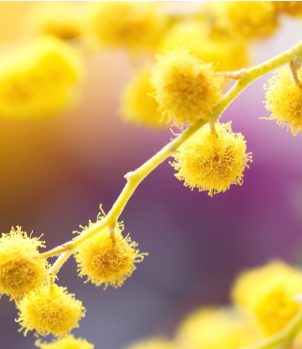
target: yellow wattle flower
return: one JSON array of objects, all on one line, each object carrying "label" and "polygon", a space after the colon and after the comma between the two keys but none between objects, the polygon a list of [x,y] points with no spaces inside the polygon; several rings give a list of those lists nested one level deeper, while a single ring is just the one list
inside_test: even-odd
[{"label": "yellow wattle flower", "polygon": [[31,43],[15,51],[0,58],[0,116],[15,118],[34,117],[42,117],[53,114],[63,109],[71,102],[73,97],[74,87],[79,80],[82,74],[82,62],[77,52],[66,44],[54,38],[45,37]]},{"label": "yellow wattle flower", "polygon": [[220,31],[225,31],[232,35],[237,35],[247,39],[263,39],[273,34],[279,26],[278,18],[276,8],[272,1],[240,1],[238,2],[234,1],[224,2],[218,2],[205,4],[201,11],[203,11],[205,16],[209,16],[214,29]]},{"label": "yellow wattle flower", "polygon": [[293,318],[301,309],[301,304],[296,298],[302,291],[302,271],[279,261],[274,261],[266,265],[249,270],[240,274],[233,287],[232,296],[235,304],[239,306],[245,311],[256,319],[266,335],[270,336],[279,332],[284,329]]},{"label": "yellow wattle flower", "polygon": [[123,93],[122,100],[121,113],[123,118],[128,121],[131,122],[154,128],[160,128],[164,126],[161,114],[158,109],[159,108],[154,96],[154,90],[151,84],[151,72],[148,68],[143,70],[136,73],[136,74],[130,82]]},{"label": "yellow wattle flower", "polygon": [[91,12],[90,23],[89,23],[91,32],[95,35],[97,42],[104,47],[120,48],[132,51],[141,51],[153,49],[155,48],[165,26],[165,18],[158,4],[145,2],[101,2],[93,6]]},{"label": "yellow wattle flower", "polygon": [[261,335],[251,320],[242,313],[230,308],[202,308],[195,311],[186,318],[180,326],[176,335],[176,348],[201,349],[238,349],[255,343],[261,339]]},{"label": "yellow wattle flower", "polygon": [[123,237],[122,234],[122,225],[120,224],[115,227],[114,236],[111,235],[108,227],[104,228],[104,229],[80,244],[76,249],[75,259],[78,265],[79,276],[86,276],[88,280],[97,286],[102,285],[106,286],[120,287],[128,277],[130,277],[136,268],[135,264],[142,261],[145,256],[137,250],[137,243],[132,241],[129,236]]},{"label": "yellow wattle flower", "polygon": [[77,39],[84,35],[85,29],[84,30],[85,15],[85,8],[80,5],[69,4],[65,2],[66,3],[38,3],[34,6],[29,14],[28,21],[28,30],[30,35],[41,36],[52,36],[58,39],[66,41]]},{"label": "yellow wattle flower", "polygon": [[215,71],[228,71],[240,69],[248,65],[249,59],[248,49],[246,41],[237,35],[228,35],[222,32],[214,34],[210,32],[210,28],[205,23],[194,21],[186,21],[174,26],[164,37],[160,46],[160,51],[165,52],[177,49],[183,49],[188,51],[191,55],[195,56],[205,63],[212,63]]},{"label": "yellow wattle flower", "polygon": [[28,294],[16,304],[19,312],[18,322],[20,323],[21,327],[25,334],[29,331],[34,331],[38,334],[44,336],[51,334],[57,336],[61,336],[69,333],[73,328],[78,327],[78,323],[85,314],[85,309],[82,304],[82,302],[76,299],[73,294],[67,292],[66,288],[55,285],[47,285],[39,289]]},{"label": "yellow wattle flower", "polygon": [[[278,69],[273,77],[268,82],[265,86],[266,91],[265,96],[266,101],[265,106],[267,110],[271,112],[269,119],[275,120],[278,125],[282,127],[288,127],[293,135],[295,135],[302,131],[302,110],[301,106],[302,102],[302,89],[292,81],[289,67],[285,66]],[[300,81],[302,77],[302,70],[300,69],[298,74]]]},{"label": "yellow wattle flower", "polygon": [[157,57],[157,63],[153,69],[151,80],[155,93],[155,98],[159,106],[159,110],[163,116],[163,122],[176,126],[181,126],[191,124],[199,120],[203,120],[206,122],[210,119],[213,109],[221,98],[221,93],[222,81],[221,77],[216,75],[211,64],[204,63],[184,50],[176,50]]},{"label": "yellow wattle flower", "polygon": [[26,232],[22,231],[21,227],[11,228],[10,234],[2,234],[0,241],[0,295],[5,294],[15,299],[23,297],[30,292],[42,286],[46,283],[47,271],[47,263],[45,259],[40,258],[38,247],[44,247],[44,243],[38,239],[28,236]]},{"label": "yellow wattle flower", "polygon": [[192,189],[196,188],[200,191],[207,191],[210,196],[228,190],[232,184],[242,184],[244,171],[248,166],[252,159],[251,153],[247,153],[245,137],[240,133],[233,133],[231,127],[231,123],[223,124],[216,123],[216,133],[211,132],[207,125],[202,128],[187,140],[176,152],[174,157],[175,161],[172,165],[177,171],[176,176],[179,180],[183,180],[185,185]]}]

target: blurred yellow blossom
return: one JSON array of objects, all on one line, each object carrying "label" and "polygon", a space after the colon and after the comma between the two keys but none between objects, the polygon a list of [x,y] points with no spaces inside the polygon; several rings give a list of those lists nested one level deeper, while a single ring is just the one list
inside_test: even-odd
[{"label": "blurred yellow blossom", "polygon": [[195,311],[186,318],[185,319],[178,330],[176,337],[176,348],[193,349],[235,349],[250,345],[254,343],[261,338],[261,336],[258,330],[250,319],[243,314],[230,308],[221,308],[217,309],[213,308],[202,308]]},{"label": "blurred yellow blossom", "polygon": [[263,266],[249,270],[241,274],[235,283],[232,294],[234,302],[247,312],[252,315],[257,319],[259,324],[267,335],[271,335],[276,333],[283,329],[301,309],[301,304],[296,297],[302,293],[302,273],[300,270],[290,266],[280,261],[275,261]]},{"label": "blurred yellow blossom", "polygon": [[32,10],[29,14],[28,23],[28,33],[39,36],[40,35],[53,36],[59,39],[68,41],[76,39],[82,36],[85,30],[84,26],[85,24],[85,9],[80,4],[76,6],[67,2],[63,3],[35,3]]},{"label": "blurred yellow blossom", "polygon": [[208,121],[214,107],[219,101],[221,97],[222,79],[214,73],[212,65],[204,63],[184,50],[176,50],[163,55],[159,55],[157,59],[157,63],[152,71],[151,81],[155,91],[155,97],[160,111],[163,115],[163,119],[165,123],[177,126],[181,126],[191,124],[199,120],[203,120]]},{"label": "blurred yellow blossom", "polygon": [[184,49],[201,60],[206,63],[213,63],[213,66],[216,71],[226,71],[235,70],[247,66],[249,61],[247,42],[237,35],[229,35],[225,33],[211,33],[207,25],[201,22],[193,21],[186,21],[174,26],[164,37],[161,43],[160,50],[164,52],[179,49]]},{"label": "blurred yellow blossom", "polygon": [[137,72],[128,85],[125,90],[122,97],[121,112],[124,119],[128,121],[147,126],[155,128],[163,127],[164,126],[161,114],[158,109],[159,108],[154,96],[155,92],[150,80],[151,78],[151,73],[150,69],[144,69],[144,70]]},{"label": "blurred yellow blossom", "polygon": [[91,30],[95,35],[98,42],[104,47],[122,48],[132,51],[153,49],[157,44],[165,25],[165,18],[160,8],[159,4],[149,2],[99,2],[94,5],[91,10],[90,23]]},{"label": "blurred yellow blossom", "polygon": [[79,79],[82,74],[82,62],[77,52],[59,40],[48,37],[40,39],[20,48],[14,52],[0,57],[0,116],[11,117],[42,117],[59,111],[71,102],[72,93],[72,89]]}]

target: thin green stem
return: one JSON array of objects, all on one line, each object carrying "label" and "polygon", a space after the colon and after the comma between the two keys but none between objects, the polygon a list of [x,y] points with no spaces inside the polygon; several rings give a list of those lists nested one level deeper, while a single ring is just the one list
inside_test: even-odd
[{"label": "thin green stem", "polygon": [[[115,225],[127,204],[130,199],[141,182],[155,169],[164,161],[172,155],[182,144],[199,130],[206,122],[202,120],[191,126],[165,146],[158,152],[143,164],[135,170],[126,174],[125,176],[127,183],[107,215],[101,220],[91,225],[81,234],[72,240],[47,252],[41,254],[41,258],[47,258],[61,254],[57,261],[52,268],[52,273],[57,272],[61,268],[64,263],[72,254],[75,248],[81,243],[102,230],[102,229],[115,226]],[[285,64],[302,56],[302,42],[299,42],[297,45],[277,56],[251,68],[240,70],[240,77],[228,91],[214,109],[209,121],[216,121],[224,111],[231,103],[249,84],[265,74]]]},{"label": "thin green stem", "polygon": [[56,276],[64,264],[72,254],[72,251],[68,251],[63,253],[58,257],[56,261],[49,270],[48,275],[48,281],[49,285],[53,285],[55,281]]}]

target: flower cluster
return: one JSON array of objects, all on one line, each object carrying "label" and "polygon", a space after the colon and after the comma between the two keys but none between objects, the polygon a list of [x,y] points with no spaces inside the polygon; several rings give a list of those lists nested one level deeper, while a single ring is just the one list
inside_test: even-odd
[{"label": "flower cluster", "polygon": [[[255,344],[264,341],[266,337],[284,330],[301,310],[302,306],[297,297],[302,291],[302,271],[281,261],[273,261],[265,265],[243,272],[236,280],[232,289],[233,305],[221,307],[205,307],[195,310],[185,318],[178,328],[173,339],[168,342],[166,347],[156,343],[152,346],[148,346],[153,340],[140,342],[127,348],[152,349],[170,348],[211,349],[238,349],[244,347],[251,347]],[[294,343],[300,344],[302,339],[298,336]]]},{"label": "flower cluster", "polygon": [[142,261],[144,257],[144,253],[140,253],[137,249],[137,243],[132,241],[129,236],[123,237],[122,232],[123,226],[121,224],[116,226],[113,237],[111,236],[109,227],[107,227],[94,236],[80,244],[76,250],[75,258],[78,264],[79,274],[81,277],[86,276],[88,281],[90,281],[97,286],[102,285],[106,286],[120,287],[128,277],[132,275],[133,271],[136,269],[135,264]]},{"label": "flower cluster", "polygon": [[[269,81],[265,87],[266,91],[265,98],[266,96],[266,107],[271,113],[269,118],[276,121],[279,126],[287,126],[295,136],[297,133],[302,131],[302,111],[301,107],[302,101],[302,88],[293,82],[291,75],[290,67],[283,67],[278,69],[274,76]],[[302,78],[302,70],[298,70],[298,78]]]},{"label": "flower cluster", "polygon": [[45,37],[17,50],[13,53],[7,54],[0,58],[0,115],[8,117],[40,117],[56,113],[71,102],[73,88],[79,79],[82,73],[82,65],[81,60],[76,51],[62,42],[53,38]]},{"label": "flower cluster", "polygon": [[[36,342],[41,349],[94,349],[91,344],[82,339],[77,339],[70,335],[70,331],[79,326],[79,322],[85,315],[86,311],[81,301],[77,299],[65,287],[59,286],[55,283],[55,264],[50,267],[45,256],[37,250],[44,246],[44,242],[27,234],[19,227],[15,227],[8,233],[3,233],[0,239],[0,294],[5,294],[15,301],[18,312],[18,322],[25,335],[30,331],[34,331],[38,336],[45,336],[52,335],[59,338],[50,343]],[[130,239],[129,235],[122,237],[123,223],[118,223],[113,231],[106,226],[102,229],[96,229],[94,234],[74,248],[75,257],[77,262],[80,276],[85,276],[96,285],[112,286],[116,287],[121,286],[136,268],[135,264],[142,261],[146,254],[138,251],[137,244]],[[90,222],[87,227],[82,227],[80,238],[93,229],[105,217],[101,216],[96,223]]]},{"label": "flower cluster", "polygon": [[230,33],[236,33],[248,39],[261,39],[269,36],[275,32],[278,27],[278,18],[276,8],[273,2],[265,1],[249,1],[245,2],[240,2],[239,6],[236,2],[219,2],[209,5],[210,9],[208,8],[215,22],[214,26],[220,29],[218,30],[226,31]]},{"label": "flower cluster", "polygon": [[112,2],[103,2],[96,4],[91,11],[90,24],[91,31],[96,38],[96,41],[102,46],[125,49],[131,51],[151,50],[155,47],[165,27],[165,18],[158,5],[151,3]]},{"label": "flower cluster", "polygon": [[232,184],[237,184],[241,185],[243,181],[243,173],[245,169],[252,160],[251,153],[247,153],[246,146],[246,141],[241,133],[232,133],[231,124],[223,124],[217,123],[213,133],[208,127],[203,127],[180,147],[175,154],[175,162],[172,164],[177,171],[176,178],[183,180],[185,185],[192,189],[196,188],[200,191],[207,191],[210,196],[220,192],[224,192],[229,189]]},{"label": "flower cluster", "polygon": [[85,24],[84,26],[85,19],[82,13],[84,10],[66,3],[58,3],[54,4],[42,3],[32,8],[34,9],[30,12],[28,20],[28,29],[29,35],[36,37],[43,36],[51,36],[64,41],[68,41],[75,40],[84,36],[85,34]]},{"label": "flower cluster", "polygon": [[18,321],[26,333],[33,330],[39,334],[45,336],[51,334],[56,336],[60,336],[70,332],[74,328],[78,326],[78,322],[85,314],[85,310],[81,302],[75,299],[73,294],[68,293],[65,288],[55,285],[47,285],[39,289],[29,293],[16,304],[19,311],[19,317]]},{"label": "flower cluster", "polygon": [[11,229],[10,233],[2,234],[0,241],[0,294],[5,294],[9,296],[13,299],[17,299],[24,296],[30,291],[37,289],[46,283],[47,271],[48,264],[45,260],[40,258],[38,247],[44,247],[44,243],[36,238],[31,238],[26,232],[22,231],[21,227],[17,227]]},{"label": "flower cluster", "polygon": [[301,309],[301,305],[298,300],[297,296],[302,293],[302,275],[301,270],[292,267],[280,261],[274,261],[262,267],[248,271],[240,275],[234,286],[232,294],[235,303],[256,319],[261,327],[267,335],[275,334],[284,328],[297,313]]},{"label": "flower cluster", "polygon": [[199,120],[209,121],[214,107],[219,101],[221,97],[221,89],[222,81],[221,77],[215,75],[211,64],[204,63],[194,56],[185,51],[179,50],[172,51],[165,55],[158,56],[158,61],[152,73],[151,81],[155,91],[155,98],[159,105],[159,109],[167,123],[172,125],[179,126],[191,124]]},{"label": "flower cluster", "polygon": [[[29,16],[26,40],[31,41],[0,57],[0,116],[12,118],[41,117],[55,114],[74,102],[75,88],[83,75],[83,56],[96,50],[117,49],[125,52],[134,73],[122,94],[120,111],[125,120],[156,129],[167,127],[178,127],[180,133],[151,159],[126,176],[127,185],[107,215],[103,213],[95,223],[89,222],[73,240],[41,254],[40,249],[45,247],[43,242],[17,227],[0,236],[0,296],[5,295],[16,304],[21,331],[25,334],[31,330],[38,336],[54,335],[53,341],[48,343],[39,340],[35,343],[39,349],[93,349],[93,345],[83,339],[73,337],[71,332],[86,314],[85,305],[64,287],[56,284],[58,271],[72,254],[77,264],[79,276],[97,286],[120,287],[133,273],[146,254],[139,251],[138,246],[124,231],[124,226],[119,220],[125,206],[139,184],[162,162],[172,156],[175,175],[188,188],[207,192],[209,196],[227,191],[233,185],[242,185],[244,172],[252,161],[252,154],[248,151],[245,137],[239,132],[233,132],[231,122],[223,123],[219,121],[222,113],[250,82],[275,69],[275,74],[265,86],[266,109],[272,114],[268,117],[282,126],[286,125],[294,135],[302,130],[302,43],[282,54],[255,67],[250,67],[250,44],[273,35],[280,26],[282,16],[302,17],[302,5],[298,2],[211,2],[203,4],[193,13],[184,14],[170,13],[158,2],[102,2],[76,8],[70,4],[38,5]],[[293,332],[286,338],[286,330],[302,311],[302,306],[297,297],[302,291],[302,271],[278,261],[244,272],[236,281],[232,290],[232,305],[220,308],[207,306],[190,314],[179,327],[173,340],[158,337],[135,343],[128,349],[239,349],[275,335],[280,345],[295,336]],[[47,259],[58,255],[57,259],[51,266]],[[274,347],[271,342],[262,348]]]}]

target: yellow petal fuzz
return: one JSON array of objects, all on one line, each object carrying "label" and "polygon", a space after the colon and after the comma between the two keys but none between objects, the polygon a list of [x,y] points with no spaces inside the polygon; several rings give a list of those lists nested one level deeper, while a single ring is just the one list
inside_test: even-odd
[{"label": "yellow petal fuzz", "polygon": [[176,176],[179,180],[183,180],[185,185],[192,189],[197,188],[201,191],[207,191],[210,196],[228,190],[232,184],[237,184],[241,185],[243,181],[243,173],[249,162],[252,160],[251,153],[247,153],[245,139],[241,133],[232,133],[231,124],[217,124],[216,126],[216,134],[211,132],[207,125],[198,131],[179,148],[175,155],[175,162],[172,164],[177,171]]},{"label": "yellow petal fuzz", "polygon": [[282,262],[276,261],[263,266],[249,270],[241,274],[235,283],[232,294],[235,303],[237,304],[248,313],[254,316],[266,335],[272,335],[282,330],[293,318],[301,309],[301,304],[296,300],[296,296],[302,292],[302,273],[301,271]]},{"label": "yellow petal fuzz", "polygon": [[226,308],[214,309],[216,308],[201,308],[188,316],[181,325],[176,336],[176,348],[201,349],[199,348],[208,349],[235,349],[251,345],[261,338],[260,333],[251,321],[242,313]]},{"label": "yellow petal fuzz", "polygon": [[16,304],[19,311],[18,321],[26,334],[29,331],[35,331],[40,335],[45,336],[51,334],[57,336],[68,334],[73,328],[78,327],[78,323],[85,314],[85,310],[82,304],[82,302],[76,299],[73,294],[68,293],[66,288],[55,285],[49,286],[48,285],[38,290],[30,293],[24,297],[21,301]]},{"label": "yellow petal fuzz", "polygon": [[127,349],[174,349],[175,347],[173,343],[173,342],[163,338],[151,338],[153,339],[149,339],[137,342],[129,346],[127,346]]},{"label": "yellow petal fuzz", "polygon": [[0,294],[5,294],[15,299],[22,297],[27,294],[27,293],[40,287],[46,282],[47,272],[47,263],[45,259],[39,258],[38,247],[44,247],[44,243],[35,238],[29,236],[19,227],[15,227],[7,234],[2,234],[0,241]]},{"label": "yellow petal fuzz", "polygon": [[[266,100],[265,106],[267,110],[271,112],[269,119],[275,120],[278,125],[282,127],[287,126],[294,135],[302,131],[302,110],[301,106],[302,102],[302,89],[292,81],[289,67],[282,67],[277,70],[274,76],[270,79],[265,87],[266,92],[265,96]],[[298,73],[300,81],[302,77],[302,69]]]},{"label": "yellow petal fuzz", "polygon": [[217,71],[229,71],[239,69],[248,65],[248,56],[247,43],[239,37],[235,35],[227,35],[221,32],[216,34],[210,33],[208,28],[201,22],[188,21],[186,22],[182,22],[172,28],[163,39],[160,48],[162,52],[172,51],[178,48],[186,50],[191,54],[206,63],[213,63],[213,68]]},{"label": "yellow petal fuzz", "polygon": [[90,281],[97,286],[102,285],[106,286],[120,287],[128,277],[130,277],[136,268],[135,263],[142,261],[144,254],[140,254],[137,248],[137,243],[131,241],[129,236],[123,238],[121,231],[121,227],[117,226],[114,233],[114,239],[110,234],[109,229],[105,228],[97,234],[82,243],[77,247],[75,257],[78,264],[79,276],[86,276],[88,281]]},{"label": "yellow petal fuzz", "polygon": [[39,342],[37,343],[37,347],[41,349],[94,349],[94,345],[88,342],[84,339],[78,338],[76,338],[71,335],[64,337],[56,340],[50,343],[43,343]]},{"label": "yellow petal fuzz", "polygon": [[210,64],[206,64],[202,62],[195,57],[182,50],[177,50],[164,55],[158,56],[157,63],[152,72],[151,81],[155,91],[155,98],[163,115],[163,119],[168,124],[179,126],[190,124],[198,120],[203,120],[208,121],[211,116],[214,107],[219,101],[221,97],[221,89],[222,79],[215,74]]},{"label": "yellow petal fuzz", "polygon": [[158,5],[158,4],[143,2],[101,2],[93,6],[90,23],[91,29],[95,34],[97,41],[103,46],[107,46],[115,48],[123,48],[131,51],[144,50],[154,48],[157,44],[160,35],[164,27],[164,17]]},{"label": "yellow petal fuzz", "polygon": [[152,85],[150,81],[151,75],[150,70],[146,69],[145,70],[138,72],[130,82],[123,94],[122,101],[122,108],[121,112],[124,119],[128,121],[150,127],[155,128],[163,127],[162,116],[158,109],[158,105],[154,97],[154,90]]},{"label": "yellow petal fuzz", "polygon": [[83,35],[84,31],[83,27],[84,23],[83,8],[78,6],[77,7],[72,4],[64,3],[57,3],[53,4],[45,3],[37,3],[29,14],[28,25],[30,34],[40,36],[52,36],[65,41],[77,39]]},{"label": "yellow petal fuzz", "polygon": [[12,53],[3,56],[0,60],[0,116],[12,117],[16,118],[25,117],[41,117],[49,115],[59,111],[67,105],[71,101],[73,88],[81,75],[82,71],[82,63],[77,52],[66,44],[54,38],[46,37],[31,43],[24,47],[19,49]]}]

